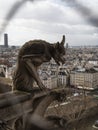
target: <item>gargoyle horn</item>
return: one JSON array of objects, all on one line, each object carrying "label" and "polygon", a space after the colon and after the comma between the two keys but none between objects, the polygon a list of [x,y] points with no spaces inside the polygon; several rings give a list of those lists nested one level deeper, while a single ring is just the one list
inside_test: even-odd
[{"label": "gargoyle horn", "polygon": [[61,42],[62,45],[64,45],[65,41],[65,36],[64,34]]}]

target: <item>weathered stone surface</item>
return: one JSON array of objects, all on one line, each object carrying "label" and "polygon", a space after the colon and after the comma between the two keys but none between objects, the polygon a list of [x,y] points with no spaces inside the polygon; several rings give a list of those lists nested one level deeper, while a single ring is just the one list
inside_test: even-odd
[{"label": "weathered stone surface", "polygon": [[23,114],[32,110],[32,99],[31,94],[23,92],[17,91],[13,91],[15,92],[10,92],[3,94],[0,95],[0,118],[5,120],[7,121],[15,118],[21,115],[23,115]]},{"label": "weathered stone surface", "polygon": [[[55,92],[55,89],[53,93],[53,91],[51,92],[52,91],[47,92],[49,91],[45,92],[40,92],[36,94],[34,95],[36,96],[32,96],[30,93],[18,91],[10,92],[5,93],[0,95],[0,118],[2,118],[8,120],[13,119],[11,118],[17,117],[21,115],[23,115],[23,113],[30,112],[30,111],[37,108],[37,109],[37,111],[38,111],[40,107],[41,107],[41,104],[44,104],[42,105],[45,109],[44,108],[44,112],[45,110],[52,101],[57,99],[58,100],[59,95],[60,97],[60,93],[62,96],[62,92],[63,90],[59,92],[59,91],[56,90]],[[34,107],[35,105],[36,107]],[[38,109],[37,107],[38,107],[39,107]]]}]

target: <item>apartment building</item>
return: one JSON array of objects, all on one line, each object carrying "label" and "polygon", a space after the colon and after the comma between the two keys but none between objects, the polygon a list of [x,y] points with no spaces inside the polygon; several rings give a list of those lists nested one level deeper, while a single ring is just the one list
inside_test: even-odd
[{"label": "apartment building", "polygon": [[81,71],[77,70],[79,71],[72,71],[70,74],[70,85],[75,87],[80,88],[91,90],[98,88],[98,71],[97,71],[93,69],[88,69],[90,70],[85,70]]},{"label": "apartment building", "polygon": [[[57,87],[57,77],[54,75],[52,75],[46,72],[40,72],[40,77],[42,81],[42,82],[47,88],[52,89]],[[34,81],[34,86],[37,87],[38,87],[36,83]]]},{"label": "apartment building", "polygon": [[58,74],[58,85],[62,87],[62,86],[65,87],[68,85],[69,79],[69,75],[68,71],[64,68],[60,68]]}]

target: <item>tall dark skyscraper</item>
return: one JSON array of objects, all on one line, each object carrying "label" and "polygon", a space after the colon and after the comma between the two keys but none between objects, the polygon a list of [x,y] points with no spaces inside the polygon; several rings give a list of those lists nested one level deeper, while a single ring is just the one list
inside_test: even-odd
[{"label": "tall dark skyscraper", "polygon": [[67,42],[66,44],[66,49],[70,48],[69,47],[69,44]]},{"label": "tall dark skyscraper", "polygon": [[4,47],[8,48],[8,34],[6,32],[4,35]]}]

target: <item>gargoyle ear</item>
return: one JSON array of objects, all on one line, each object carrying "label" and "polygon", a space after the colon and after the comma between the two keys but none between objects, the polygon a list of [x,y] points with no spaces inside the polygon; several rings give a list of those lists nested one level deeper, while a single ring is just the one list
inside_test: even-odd
[{"label": "gargoyle ear", "polygon": [[55,45],[55,48],[58,49],[59,49],[60,43],[58,41]]},{"label": "gargoyle ear", "polygon": [[65,36],[64,34],[61,42],[61,46],[62,44],[64,47],[65,40]]}]

